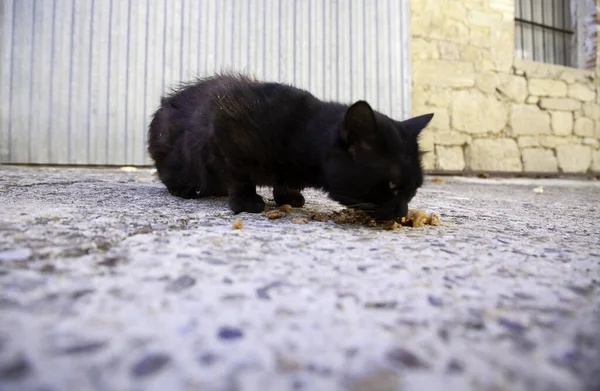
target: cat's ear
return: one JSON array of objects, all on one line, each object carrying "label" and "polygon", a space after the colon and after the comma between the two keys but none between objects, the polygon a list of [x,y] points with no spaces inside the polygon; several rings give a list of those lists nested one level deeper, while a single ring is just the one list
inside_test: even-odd
[{"label": "cat's ear", "polygon": [[375,115],[370,105],[364,101],[358,101],[347,109],[341,129],[340,137],[343,143],[348,146],[351,146],[359,142],[364,142],[372,138],[375,134],[377,129]]},{"label": "cat's ear", "polygon": [[432,113],[427,114],[411,118],[407,120],[400,122],[403,127],[408,133],[416,136],[426,127],[433,117],[435,115]]}]

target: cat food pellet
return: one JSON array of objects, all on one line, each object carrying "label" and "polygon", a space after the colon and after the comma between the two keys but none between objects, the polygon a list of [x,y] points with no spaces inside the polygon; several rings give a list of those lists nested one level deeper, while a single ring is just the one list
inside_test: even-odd
[{"label": "cat food pellet", "polygon": [[243,228],[243,224],[241,219],[239,218],[237,218],[234,222],[232,226],[232,229],[236,230],[241,229]]},{"label": "cat food pellet", "polygon": [[282,218],[284,214],[281,210],[275,209],[265,213],[265,214],[268,218],[273,220]]},{"label": "cat food pellet", "polygon": [[311,220],[322,222],[327,222],[329,219],[329,217],[323,214],[315,213],[311,214],[309,217],[310,221]]},{"label": "cat food pellet", "polygon": [[376,220],[370,217],[369,217],[365,219],[364,224],[365,226],[373,228],[377,227],[377,223]]},{"label": "cat food pellet", "polygon": [[290,204],[286,204],[279,206],[279,210],[285,213],[290,213],[294,210],[293,209]]},{"label": "cat food pellet", "polygon": [[441,219],[437,214],[433,213],[428,215],[425,211],[417,209],[418,210],[409,210],[408,215],[397,220],[402,226],[416,227],[420,227],[424,225],[430,225],[439,226],[441,223]]},{"label": "cat food pellet", "polygon": [[431,182],[434,183],[438,183],[442,184],[446,183],[446,180],[442,178],[438,177],[433,177],[435,178],[432,178]]},{"label": "cat food pellet", "polygon": [[439,216],[437,214],[433,213],[431,213],[428,218],[427,223],[427,224],[435,226],[439,226],[441,224],[441,220]]},{"label": "cat food pellet", "polygon": [[387,221],[383,223],[383,229],[388,230],[393,230],[397,229],[400,225],[394,220],[390,221]]},{"label": "cat food pellet", "polygon": [[409,210],[407,216],[401,219],[400,222],[403,225],[414,227],[420,227],[426,224],[428,220],[428,216],[425,211],[420,209],[414,210]]},{"label": "cat food pellet", "polygon": [[292,218],[292,223],[295,224],[306,224],[310,221],[309,220],[308,218],[294,218],[293,220]]},{"label": "cat food pellet", "polygon": [[364,222],[368,218],[367,214],[363,211],[350,209],[345,209],[337,212],[333,212],[331,217],[334,222],[338,224],[353,224],[359,221]]}]

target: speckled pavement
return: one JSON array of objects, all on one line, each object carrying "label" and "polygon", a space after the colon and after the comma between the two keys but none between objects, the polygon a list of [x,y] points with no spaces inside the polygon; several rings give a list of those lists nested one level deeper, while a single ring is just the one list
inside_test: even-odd
[{"label": "speckled pavement", "polygon": [[[310,211],[331,211],[340,207],[317,192],[305,192],[308,207],[280,220],[268,220],[265,216],[242,214],[243,230],[232,230],[233,218],[224,199],[184,200],[170,196],[149,170],[26,168],[0,166],[0,390],[274,390],[600,390],[600,181],[514,180],[448,178],[446,183],[427,182],[410,205],[440,214],[442,226],[389,231],[328,223],[291,224],[291,218],[305,215]],[[543,193],[532,191],[543,185]]]}]

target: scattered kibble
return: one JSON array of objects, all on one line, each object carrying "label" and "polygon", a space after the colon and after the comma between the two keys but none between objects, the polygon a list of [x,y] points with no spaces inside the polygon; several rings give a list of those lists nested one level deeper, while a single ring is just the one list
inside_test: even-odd
[{"label": "scattered kibble", "polygon": [[285,213],[291,213],[293,210],[292,206],[288,204],[284,204],[284,205],[279,206],[279,210]]},{"label": "scattered kibble", "polygon": [[388,221],[384,222],[382,226],[384,230],[394,230],[401,226],[394,220],[391,221]]},{"label": "scattered kibble", "polygon": [[312,220],[320,222],[326,222],[330,219],[329,218],[327,215],[318,213],[314,213],[310,215],[309,214],[309,219]]},{"label": "scattered kibble", "polygon": [[406,216],[400,219],[400,224],[413,227],[421,227],[427,223],[429,217],[425,211],[420,209],[413,210],[409,210]]},{"label": "scattered kibble", "polygon": [[292,221],[293,224],[307,224],[309,221],[309,219],[307,218],[293,218]]},{"label": "scattered kibble", "polygon": [[281,210],[277,209],[275,209],[265,213],[266,217],[273,220],[282,218],[284,215],[284,214]]},{"label": "scattered kibble", "polygon": [[433,213],[431,213],[426,223],[426,224],[434,226],[438,226],[441,224],[441,220],[439,216],[437,214]]},{"label": "scattered kibble", "polygon": [[233,231],[234,230],[238,230],[243,228],[243,223],[241,219],[242,218],[237,218],[234,222],[232,226]]}]

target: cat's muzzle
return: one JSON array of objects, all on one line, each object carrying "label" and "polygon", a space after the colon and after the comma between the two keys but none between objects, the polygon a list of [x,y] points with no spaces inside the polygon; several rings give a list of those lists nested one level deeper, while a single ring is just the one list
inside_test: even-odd
[{"label": "cat's muzzle", "polygon": [[377,220],[385,221],[392,220],[406,216],[408,212],[408,203],[404,201],[397,200],[393,200],[377,207],[374,210],[369,212],[370,215]]}]

